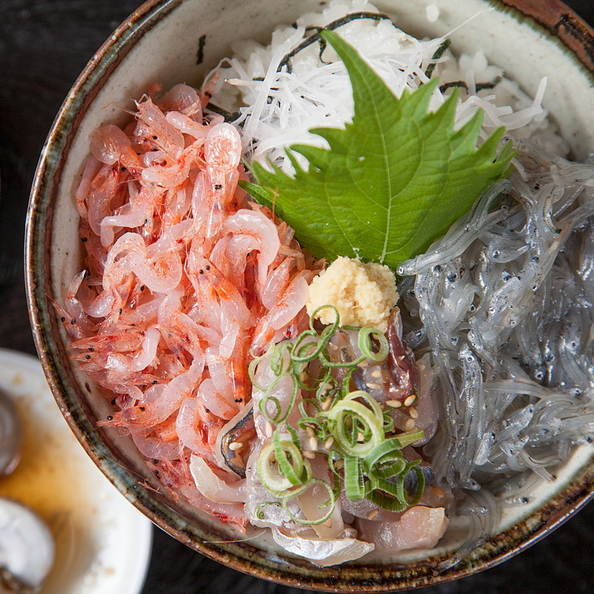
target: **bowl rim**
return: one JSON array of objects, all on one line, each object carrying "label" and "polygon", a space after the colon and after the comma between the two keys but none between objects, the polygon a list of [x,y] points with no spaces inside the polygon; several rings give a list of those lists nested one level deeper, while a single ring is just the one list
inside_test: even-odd
[{"label": "bowl rim", "polygon": [[[165,504],[154,497],[154,489],[138,482],[138,475],[114,458],[114,452],[93,434],[95,430],[87,417],[88,410],[75,401],[68,361],[59,354],[57,321],[51,303],[51,281],[50,258],[45,258],[45,249],[52,232],[52,216],[64,166],[79,122],[113,70],[119,65],[134,45],[158,23],[182,4],[185,0],[148,0],[128,17],[114,32],[91,59],[70,90],[54,121],[44,145],[33,182],[27,215],[25,242],[26,289],[29,313],[35,343],[50,389],[69,426],[92,460],[124,496],[164,531],[202,554],[236,570],[288,586],[338,592],[387,592],[435,585],[470,575],[497,565],[532,545],[577,513],[594,495],[594,453],[562,491],[524,520],[484,544],[453,566],[439,572],[434,569],[447,558],[434,556],[415,564],[345,564],[337,572],[335,568],[317,568],[304,560],[288,558],[281,564],[254,553],[258,550],[247,542],[228,542],[201,540],[200,535],[170,502]],[[594,76],[594,30],[560,0],[486,0],[500,10],[508,10],[559,41],[576,58],[585,75]]]}]

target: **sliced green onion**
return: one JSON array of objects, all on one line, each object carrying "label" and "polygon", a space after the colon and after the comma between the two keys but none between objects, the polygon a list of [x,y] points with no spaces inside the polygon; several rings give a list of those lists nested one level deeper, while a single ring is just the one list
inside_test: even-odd
[{"label": "sliced green onion", "polygon": [[256,469],[258,477],[263,486],[274,495],[281,499],[287,496],[293,497],[299,495],[310,484],[312,475],[311,467],[308,461],[304,459],[299,448],[295,445],[293,441],[277,439],[276,443],[273,436],[273,442],[266,445],[262,450],[257,462]]},{"label": "sliced green onion", "polygon": [[[411,468],[416,467],[419,461],[415,461],[413,466],[406,467],[404,473],[401,473],[395,483],[381,478],[370,478],[368,485],[369,491],[366,498],[375,503],[386,510],[399,512],[418,503],[424,491],[424,478],[418,477],[417,489],[414,496],[410,498],[404,487],[405,478]],[[423,471],[420,471],[421,476]]]},{"label": "sliced green onion", "polygon": [[419,440],[424,439],[425,435],[423,430],[420,430],[413,433],[402,433],[396,436],[396,439],[401,443],[401,447],[403,448]]},{"label": "sliced green onion", "polygon": [[269,491],[274,494],[282,494],[293,486],[289,480],[278,471],[278,466],[276,463],[275,450],[273,444],[269,443],[263,449],[258,459],[256,468],[258,477],[263,486]]},{"label": "sliced green onion", "polygon": [[335,313],[335,318],[334,322],[327,327],[332,329],[332,334],[334,334],[338,328],[340,324],[340,315],[336,307],[330,304],[326,304],[318,307],[314,310],[310,316],[309,325],[311,330],[315,332],[314,322],[318,312],[324,309],[332,309]]},{"label": "sliced green onion", "polygon": [[395,452],[392,454],[382,457],[370,472],[377,477],[387,479],[400,475],[406,469],[406,463],[401,452]]},{"label": "sliced green onion", "polygon": [[[285,427],[286,430],[289,434],[292,440],[296,447],[301,448],[301,444],[297,430],[295,428],[288,424],[286,424]],[[278,429],[277,432],[278,434]]]},{"label": "sliced green onion", "polygon": [[362,500],[365,496],[365,486],[360,457],[350,456],[344,459],[344,476],[345,492],[348,498],[352,501],[357,501]]},{"label": "sliced green onion", "polygon": [[[260,411],[269,421],[273,422],[282,415],[282,408],[280,402],[276,397],[266,395],[259,401],[259,407]],[[276,408],[276,412],[272,414],[269,413],[268,408],[268,404],[272,404]]]},{"label": "sliced green onion", "polygon": [[338,368],[342,367],[347,368],[353,368],[365,360],[365,355],[362,355],[358,358],[352,361],[348,362],[338,361],[339,362],[334,362],[330,360],[324,351],[320,351],[319,356],[320,361],[323,366],[330,368]]},{"label": "sliced green onion", "polygon": [[[279,424],[286,420],[293,409],[296,400],[298,389],[295,379],[292,374],[285,374],[275,378],[271,384],[266,389],[264,394],[259,403],[259,409],[265,418],[271,422]],[[283,410],[279,400],[271,394],[281,380],[287,377],[290,377],[292,381],[292,388],[290,400],[285,410]],[[268,403],[272,403],[276,411],[271,414],[268,410]]]},{"label": "sliced green onion", "polygon": [[[301,333],[297,338],[292,349],[291,358],[293,362],[302,363],[306,363],[316,359],[320,349],[319,344],[319,335],[313,330],[309,330]],[[310,337],[315,338],[315,341],[307,342],[303,342]]]},{"label": "sliced green onion", "polygon": [[274,506],[281,507],[281,502],[273,501],[270,501],[259,504],[256,509],[256,515],[258,519],[263,520],[265,519],[265,515],[263,510],[264,508],[265,507],[270,505]]},{"label": "sliced green onion", "polygon": [[249,363],[248,368],[248,375],[253,387],[264,392],[265,388],[259,385],[256,381],[256,377],[257,367],[260,363],[266,356],[266,354],[260,356],[255,358]]},{"label": "sliced green onion", "polygon": [[350,393],[349,387],[352,375],[355,370],[355,366],[347,369],[344,377],[342,385],[341,396],[344,400]]},{"label": "sliced green onion", "polygon": [[[307,363],[319,358],[323,362],[329,360],[323,354],[326,350],[327,346],[334,334],[331,327],[327,326],[319,336],[315,334],[318,338],[317,342],[306,343],[302,345],[296,342],[296,346],[293,350],[292,361],[300,363]],[[297,341],[304,335],[309,336],[310,331],[305,331],[298,337]],[[339,366],[343,366],[345,364],[340,362]],[[333,364],[330,366],[337,366],[337,364]],[[299,345],[297,349],[297,344]]]},{"label": "sliced green onion", "polygon": [[394,431],[395,426],[394,424],[394,420],[390,413],[390,410],[387,410],[383,412],[384,421],[383,428],[385,434],[387,434],[393,431]]},{"label": "sliced green onion", "polygon": [[[407,467],[400,476],[398,480],[399,492],[399,496],[406,502],[408,506],[414,506],[420,501],[425,489],[425,476],[420,465],[419,467],[420,460],[410,461]],[[410,471],[414,471],[417,475],[417,487],[413,496],[409,498],[405,488],[404,489],[404,484],[406,477]]]},{"label": "sliced green onion", "polygon": [[303,495],[308,489],[315,485],[321,485],[328,491],[329,499],[319,508],[328,507],[327,513],[323,516],[315,520],[309,520],[297,517],[293,513],[289,507],[289,502],[299,495],[295,494],[292,494],[282,499],[282,506],[286,513],[295,521],[304,525],[318,525],[323,523],[331,517],[335,509],[336,499],[334,492],[331,486],[320,479],[312,478],[307,485],[305,489],[300,490],[299,496]]},{"label": "sliced green onion", "polygon": [[406,504],[406,498],[401,496],[401,490],[399,489],[398,482],[401,478],[400,475],[395,483],[382,478],[374,477],[368,477],[368,492],[376,491],[380,491],[398,499],[402,504]]},{"label": "sliced green onion", "polygon": [[366,392],[361,390],[357,390],[349,393],[343,400],[342,402],[360,399],[364,399],[368,403],[374,414],[379,420],[383,421],[383,412],[379,404],[370,394]]},{"label": "sliced green onion", "polygon": [[340,487],[342,479],[342,475],[340,473],[335,467],[335,462],[343,459],[340,455],[336,450],[331,450],[328,454],[327,460],[333,479],[334,486],[332,486],[337,500],[340,496]]},{"label": "sliced green onion", "polygon": [[[321,396],[324,390],[328,390],[328,394],[335,394],[339,389],[339,385],[336,379],[332,375],[330,369],[322,365],[317,364],[318,370],[318,375],[312,374],[312,367],[316,367],[311,363],[319,363],[319,360],[304,364],[295,362],[294,361],[292,373],[299,378],[299,385],[301,389],[310,392],[316,392],[316,397]],[[309,384],[305,383],[309,379]]]},{"label": "sliced green onion", "polygon": [[292,440],[281,439],[279,430],[276,430],[273,435],[273,446],[276,460],[278,464],[281,474],[294,486],[303,484],[304,480],[304,459],[300,447]]},{"label": "sliced green onion", "polygon": [[405,503],[403,503],[398,499],[388,495],[380,490],[375,490],[367,494],[367,499],[379,507],[386,510],[394,512],[402,512],[409,506]]},{"label": "sliced green onion", "polygon": [[318,401],[325,401],[329,397],[333,397],[336,392],[338,388],[336,380],[330,373],[328,369],[327,373],[324,377],[319,383],[319,385],[316,391],[316,397]]},{"label": "sliced green onion", "polygon": [[[311,380],[311,375],[308,371],[307,364],[293,362],[291,372],[293,378],[298,389],[305,391],[313,391],[311,387],[304,381],[308,376]],[[302,378],[305,374],[306,378]]]},{"label": "sliced green onion", "polygon": [[[377,362],[381,362],[385,360],[389,352],[389,345],[386,336],[378,329],[370,327],[365,327],[360,330],[358,337],[358,345],[365,358],[370,359]],[[379,343],[379,350],[376,352],[373,351],[373,345],[372,338],[375,338]]]},{"label": "sliced green onion", "polygon": [[300,413],[301,411],[302,418],[309,417],[309,415],[305,407],[310,406],[315,410],[317,414],[322,412],[322,407],[318,400],[310,398],[306,398],[308,399],[303,399],[299,402],[298,406]]},{"label": "sliced green onion", "polygon": [[[289,372],[291,363],[290,355],[293,347],[291,343],[287,342],[281,342],[269,350],[270,354],[270,368],[276,376],[280,376]],[[288,352],[288,356],[284,355]]]},{"label": "sliced green onion", "polygon": [[[355,456],[364,457],[383,440],[383,414],[377,403],[373,399],[369,399],[367,393],[359,391],[350,394],[344,399],[336,403],[328,413],[329,427],[339,447],[349,456]],[[364,397],[371,405],[371,409],[355,399]],[[363,441],[359,443],[359,433],[363,434]]]},{"label": "sliced green onion", "polygon": [[367,471],[379,460],[385,455],[401,449],[402,445],[397,438],[392,438],[382,442],[371,451],[364,459],[364,465]]},{"label": "sliced green onion", "polygon": [[400,450],[402,446],[398,439],[392,438],[379,443],[371,452],[364,457],[363,466],[367,473],[372,473],[381,478],[389,478],[400,474],[406,468],[406,463]]}]

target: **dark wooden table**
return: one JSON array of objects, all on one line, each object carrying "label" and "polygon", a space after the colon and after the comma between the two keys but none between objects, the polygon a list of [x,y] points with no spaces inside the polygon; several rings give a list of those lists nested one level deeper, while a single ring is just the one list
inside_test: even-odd
[{"label": "dark wooden table", "polygon": [[[0,269],[3,260],[11,264],[0,276],[0,346],[35,354],[27,311],[22,270],[24,225],[29,191],[39,153],[54,116],[72,84],[87,62],[115,27],[140,4],[140,0],[0,0],[0,169],[2,178],[0,208]],[[495,568],[456,582],[419,590],[422,594],[479,594],[571,592],[575,594],[594,592],[594,504],[591,504],[551,535],[522,554]],[[204,593],[247,594],[298,593],[304,591],[275,585],[228,569],[187,548],[159,530],[155,528],[153,553],[143,594],[191,594]],[[567,3],[589,22],[594,24],[594,0],[571,0]]]}]

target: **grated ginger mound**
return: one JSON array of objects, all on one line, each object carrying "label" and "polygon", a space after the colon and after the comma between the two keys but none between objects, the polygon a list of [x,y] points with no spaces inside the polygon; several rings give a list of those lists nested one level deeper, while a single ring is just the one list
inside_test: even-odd
[{"label": "grated ginger mound", "polygon": [[[312,281],[309,288],[309,296],[307,304],[307,311],[310,316],[317,307],[324,305],[334,305],[339,312],[341,325],[368,326],[387,332],[389,315],[399,298],[396,288],[395,276],[388,266],[375,263],[363,263],[357,260],[345,257],[338,257],[331,265]],[[329,309],[322,309],[316,316],[324,325],[334,322],[334,312]]]}]

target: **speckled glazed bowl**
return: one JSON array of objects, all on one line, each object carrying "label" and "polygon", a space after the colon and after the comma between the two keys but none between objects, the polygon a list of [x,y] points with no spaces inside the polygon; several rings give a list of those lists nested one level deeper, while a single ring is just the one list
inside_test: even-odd
[{"label": "speckled glazed bowl", "polygon": [[[80,267],[81,248],[77,240],[78,219],[74,197],[93,130],[103,123],[122,123],[128,116],[121,107],[147,90],[147,84],[159,80],[166,88],[181,81],[195,84],[230,51],[230,44],[240,36],[266,42],[275,25],[291,22],[303,12],[322,8],[325,2],[314,0],[150,0],[120,26],[90,62],[67,97],[48,138],[36,176],[30,204],[27,235],[28,297],[37,347],[52,390],[65,417],[90,456],[120,491],[155,523],[181,541],[213,559],[253,575],[297,587],[342,592],[378,592],[403,590],[452,580],[498,564],[538,540],[573,514],[590,499],[594,490],[594,447],[577,449],[567,465],[558,472],[556,482],[540,487],[529,506],[510,508],[502,520],[498,535],[443,572],[459,546],[454,534],[444,539],[436,549],[393,557],[374,557],[323,570],[281,551],[265,536],[242,542],[224,542],[234,539],[223,525],[160,493],[158,484],[145,467],[132,442],[110,430],[96,428],[96,419],[108,415],[108,401],[99,396],[92,382],[67,359],[67,341],[50,299],[63,300],[69,283]],[[558,0],[377,0],[378,9],[393,15],[401,28],[416,36],[445,34],[473,16],[472,23],[459,28],[451,35],[455,52],[472,52],[481,47],[491,62],[502,67],[533,96],[542,75],[550,76],[545,102],[577,159],[594,150],[594,45],[593,32]],[[428,3],[439,6],[440,18],[431,24],[425,16]]]}]

